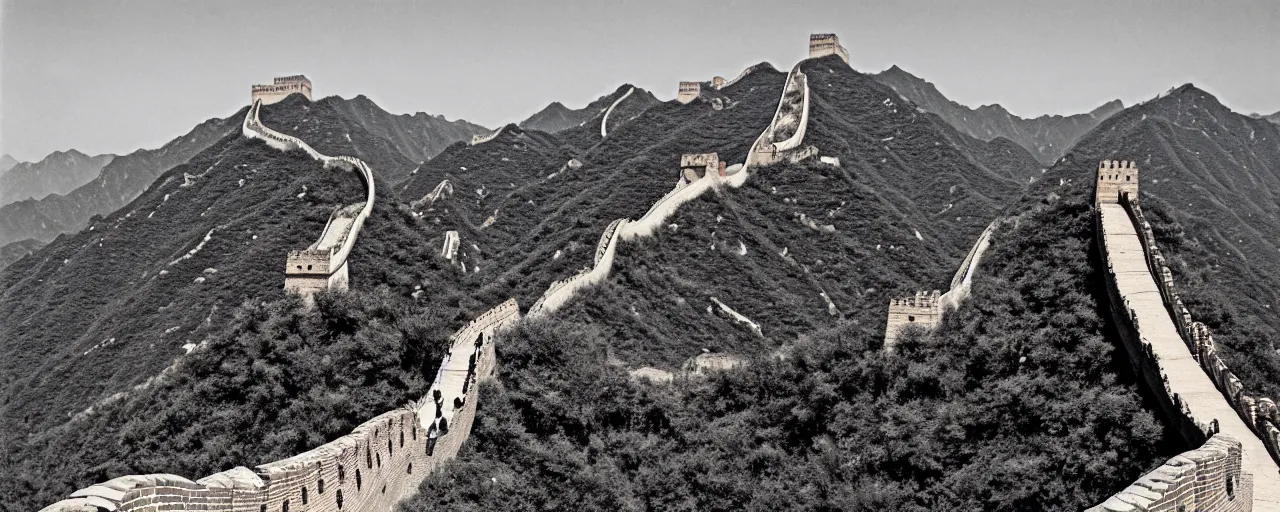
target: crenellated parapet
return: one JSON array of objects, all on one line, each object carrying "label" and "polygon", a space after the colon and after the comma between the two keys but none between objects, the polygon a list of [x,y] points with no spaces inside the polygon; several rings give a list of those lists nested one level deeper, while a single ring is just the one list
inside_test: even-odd
[{"label": "crenellated parapet", "polygon": [[318,240],[304,250],[291,251],[287,257],[285,285],[286,291],[300,294],[309,301],[316,291],[345,291],[348,287],[347,259],[354,246],[359,232],[372,210],[375,196],[375,182],[372,169],[362,161],[354,157],[344,155],[332,157],[321,154],[300,139],[272,130],[261,123],[259,116],[263,102],[256,99],[243,121],[242,132],[246,137],[263,140],[270,146],[284,151],[301,150],[322,163],[325,169],[337,169],[356,173],[365,186],[366,194],[363,203],[355,203],[336,209],[328,221]]},{"label": "crenellated parapet", "polygon": [[809,58],[817,58],[829,55],[838,55],[847,65],[849,62],[849,55],[847,51],[840,43],[837,34],[826,33],[824,34],[811,34],[809,38]]},{"label": "crenellated parapet", "polygon": [[[1109,192],[1096,194],[1098,247],[1104,262],[1109,301],[1123,345],[1137,373],[1156,396],[1166,415],[1188,443],[1196,447],[1215,434],[1225,434],[1240,442],[1243,472],[1253,475],[1252,487],[1239,491],[1250,493],[1254,510],[1280,510],[1280,468],[1277,464],[1280,439],[1274,400],[1249,395],[1239,380],[1218,356],[1210,332],[1203,324],[1195,322],[1174,288],[1172,274],[1137,201],[1136,168],[1131,162],[1105,162],[1099,167],[1099,190],[1109,186]],[[1227,508],[1188,508],[1188,510],[1236,510]],[[1191,506],[1192,501],[1177,501],[1178,505]]]},{"label": "crenellated parapet", "polygon": [[393,510],[400,501],[415,494],[425,477],[456,456],[473,425],[478,391],[476,382],[492,377],[496,364],[493,338],[498,330],[511,326],[521,319],[516,301],[509,300],[477,317],[449,338],[449,348],[426,395],[416,403],[381,414],[353,429],[351,433],[296,456],[250,468],[241,466],[196,480],[165,474],[121,476],[77,491],[69,498],[46,507],[40,512],[123,512],[192,511],[242,512],[281,511],[368,512]]},{"label": "crenellated parapet", "polygon": [[251,85],[251,103],[260,101],[266,104],[272,104],[281,101],[290,95],[296,93],[304,95],[308,100],[312,100],[312,83],[304,74],[282,77],[275,77],[272,84]]},{"label": "crenellated parapet", "polygon": [[1135,201],[1138,196],[1139,178],[1136,162],[1115,160],[1102,160],[1097,170],[1097,183],[1095,195],[1095,202],[1099,204],[1110,203],[1118,203],[1123,195],[1130,195]]}]

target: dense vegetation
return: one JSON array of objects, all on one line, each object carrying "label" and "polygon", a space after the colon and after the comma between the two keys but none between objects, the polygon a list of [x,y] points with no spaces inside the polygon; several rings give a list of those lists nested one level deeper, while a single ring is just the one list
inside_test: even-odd
[{"label": "dense vegetation", "polygon": [[[0,478],[6,498],[0,509],[32,511],[93,483],[128,474],[169,473],[196,478],[241,465],[250,466],[292,456],[348,433],[354,426],[423,395],[443,353],[443,342],[455,326],[446,320],[457,313],[449,308],[404,300],[383,286],[371,291],[319,296],[315,309],[305,309],[297,297],[262,303],[246,302],[221,330],[152,381],[105,401],[68,423],[9,445]],[[74,447],[75,457],[68,456],[66,447]]]},{"label": "dense vegetation", "polygon": [[[758,510],[1077,510],[1099,502],[1178,447],[1161,445],[1162,430],[1130,383],[1119,378],[1093,288],[1100,281],[1090,260],[1093,217],[1084,193],[1049,202],[1000,232],[969,301],[934,334],[910,333],[893,355],[880,351],[880,328],[848,321],[799,335],[780,356],[771,351],[754,351],[748,367],[703,379],[679,379],[668,388],[631,380],[612,358],[630,359],[644,349],[622,346],[602,325],[580,318],[527,325],[501,339],[499,379],[483,388],[476,427],[460,458],[446,471],[432,475],[404,510],[450,509],[461,510]],[[612,283],[583,300],[603,309]]]}]

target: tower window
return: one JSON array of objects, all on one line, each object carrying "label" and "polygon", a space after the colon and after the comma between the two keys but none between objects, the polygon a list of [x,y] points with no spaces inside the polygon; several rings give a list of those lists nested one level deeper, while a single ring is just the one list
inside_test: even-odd
[{"label": "tower window", "polygon": [[908,321],[911,322],[915,322],[915,317],[912,315],[908,315]]}]

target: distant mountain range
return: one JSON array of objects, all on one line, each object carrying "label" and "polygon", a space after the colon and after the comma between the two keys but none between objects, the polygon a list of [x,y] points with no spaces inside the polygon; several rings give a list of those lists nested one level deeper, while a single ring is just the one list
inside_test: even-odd
[{"label": "distant mountain range", "polygon": [[12,203],[19,200],[44,197],[50,194],[65,194],[87,183],[97,177],[100,171],[114,159],[115,155],[109,154],[90,156],[72,149],[52,153],[38,162],[18,163],[0,175],[0,206]]},{"label": "distant mountain range", "polygon": [[987,140],[1003,137],[1013,141],[1033,154],[1042,164],[1049,165],[1065,154],[1076,141],[1095,126],[1124,108],[1122,101],[1116,100],[1105,103],[1089,113],[1066,116],[1042,116],[1032,119],[1025,119],[1012,114],[997,104],[981,106],[974,109],[948,99],[931,83],[896,66],[872,76],[878,81],[887,85],[922,109],[938,115],[960,131],[976,138]]},{"label": "distant mountain range", "polygon": [[[0,247],[20,240],[33,239],[47,242],[60,234],[81,230],[92,216],[109,214],[137,197],[163,173],[173,167],[186,162],[224,136],[238,132],[245,109],[224,118],[207,120],[186,134],[154,150],[143,149],[114,159],[103,167],[97,177],[65,194],[55,194],[37,199],[25,199],[0,207]],[[333,108],[324,112],[341,117],[377,136],[400,157],[397,162],[375,167],[394,181],[405,177],[414,167],[452,143],[470,139],[471,135],[488,132],[486,128],[464,121],[448,121],[441,117],[420,113],[413,115],[396,115],[386,112],[363,95],[347,100],[334,96],[317,101],[329,103]],[[311,142],[319,150],[337,144],[349,143],[350,132],[330,132]],[[303,119],[314,124],[322,122],[315,118]],[[301,126],[288,126],[284,129],[297,129]],[[23,169],[19,164],[12,171]]]}]

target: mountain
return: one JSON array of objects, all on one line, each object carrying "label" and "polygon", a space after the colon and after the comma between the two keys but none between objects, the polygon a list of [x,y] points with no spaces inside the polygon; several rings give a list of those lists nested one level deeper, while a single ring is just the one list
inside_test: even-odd
[{"label": "mountain", "polygon": [[[139,195],[162,173],[177,165],[186,162],[221,138],[238,130],[244,113],[243,109],[226,118],[206,120],[188,133],[155,150],[140,150],[117,158],[103,168],[99,177],[65,195],[54,195],[37,200],[25,200],[0,207],[0,245],[29,238],[47,241],[62,233],[69,233],[83,228],[91,216],[107,214],[121,207]],[[395,155],[395,161],[380,160],[374,168],[393,181],[405,177],[420,162],[436,154],[449,144],[488,130],[464,121],[448,121],[441,117],[420,113],[413,115],[392,115],[363,96],[348,100],[333,96],[314,102],[334,107],[322,110],[326,115],[343,118],[341,124],[359,126],[366,132],[374,135],[383,147],[375,152],[379,159]],[[319,150],[343,145],[351,134],[334,132],[321,135],[312,144]],[[302,118],[299,123],[322,124],[323,120]],[[287,129],[300,129],[299,125],[283,127]]]},{"label": "mountain", "polygon": [[45,243],[32,239],[28,239],[8,244],[0,247],[0,271],[6,267],[45,245]]},{"label": "mountain", "polygon": [[114,159],[115,155],[100,155],[91,157],[73,149],[71,150],[54,152],[38,162],[17,164],[0,176],[0,206],[24,199],[33,198],[42,198],[50,194],[65,194],[87,183],[97,176],[101,169]]},{"label": "mountain", "polygon": [[[384,110],[363,94],[349,100],[333,97],[322,99],[321,102],[332,101],[334,110],[346,117],[348,122],[359,127],[379,138],[385,140],[410,162],[421,163],[437,155],[446,147],[458,141],[469,141],[475,135],[488,133],[490,129],[462,120],[449,121],[442,116],[422,113],[394,115]],[[397,168],[393,169],[381,169],[392,182],[406,178],[411,169]]]},{"label": "mountain", "polygon": [[[570,109],[558,101],[551,104],[518,124],[521,128],[551,133],[557,133],[588,124],[595,124],[598,132],[598,123],[587,123],[600,117],[618,100],[628,93],[634,86],[624,84],[611,93],[600,97],[581,109]],[[636,88],[623,103],[618,105],[620,116],[610,118],[610,125],[621,124],[645,109],[660,102],[652,93],[644,89]]]},{"label": "mountain", "polygon": [[10,169],[15,166],[21,163],[15,159],[7,154],[3,154],[5,155],[0,155],[0,176],[1,176]]},{"label": "mountain", "polygon": [[240,113],[224,119],[211,119],[202,123],[186,134],[154,150],[143,149],[115,158],[91,181],[65,194],[54,194],[38,199],[27,199],[0,207],[0,245],[26,239],[49,241],[61,234],[76,232],[83,228],[92,216],[108,214],[130,202],[151,185],[160,174],[177,165],[182,164],[220,139],[238,129],[243,109]]},{"label": "mountain", "polygon": [[1108,117],[1122,110],[1125,106],[1117,99],[1100,106],[1087,114],[1043,116],[1032,119],[1025,119],[1012,114],[997,104],[981,106],[976,110],[957,103],[947,98],[931,83],[895,66],[873,76],[876,80],[889,86],[904,98],[913,102],[924,110],[937,114],[959,130],[971,136],[984,140],[1003,137],[1015,142],[1033,154],[1041,163],[1048,165],[1060,158],[1077,140]]}]

